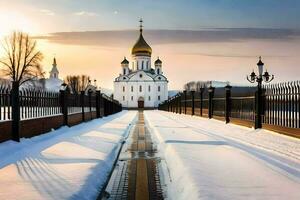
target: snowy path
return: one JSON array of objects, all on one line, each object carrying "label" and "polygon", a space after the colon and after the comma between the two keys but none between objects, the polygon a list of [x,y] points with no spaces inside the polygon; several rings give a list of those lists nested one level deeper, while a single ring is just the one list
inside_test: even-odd
[{"label": "snowy path", "polygon": [[136,117],[137,111],[124,111],[122,112],[102,119],[98,119],[69,128],[65,127],[50,133],[29,139],[23,139],[20,143],[10,142],[0,143],[0,199],[4,199],[8,200],[13,199],[32,199],[96,199],[100,189],[106,180],[120,148],[122,142],[127,135],[133,121]]},{"label": "snowy path", "polygon": [[168,185],[168,198],[173,199],[280,199],[300,199],[300,140],[284,136],[263,130],[255,130],[230,124],[226,125],[222,122],[215,120],[210,120],[202,118],[157,111],[145,111],[145,118],[155,134],[160,152],[166,161],[165,174],[166,181]]}]

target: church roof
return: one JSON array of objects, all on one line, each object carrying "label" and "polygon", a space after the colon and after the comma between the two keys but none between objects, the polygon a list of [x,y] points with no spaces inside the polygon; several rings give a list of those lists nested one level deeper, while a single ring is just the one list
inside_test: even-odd
[{"label": "church roof", "polygon": [[129,64],[129,62],[126,58],[125,56],[124,59],[121,63],[122,64]]},{"label": "church roof", "polygon": [[[135,56],[141,55],[141,56],[145,55],[147,56],[151,56],[152,52],[152,48],[148,45],[144,38],[142,33],[143,33],[142,25],[141,23],[140,28],[140,34],[138,39],[134,46],[133,45],[132,51],[132,55],[137,55]],[[140,22],[142,23],[142,20]]]},{"label": "church roof", "polygon": [[155,62],[155,64],[162,64],[162,61],[158,58]]},{"label": "church roof", "polygon": [[[114,80],[117,82],[121,81],[121,82],[125,81],[126,82],[132,80],[133,77],[137,74],[141,73],[141,72],[146,74],[148,76],[153,80],[155,81],[156,77],[163,77],[164,82],[165,81],[168,81],[166,77],[161,74],[155,74],[154,70],[153,69],[146,71],[145,70],[141,70],[135,71],[132,72],[127,75],[121,75]],[[125,77],[126,77],[126,79],[122,78]]]}]

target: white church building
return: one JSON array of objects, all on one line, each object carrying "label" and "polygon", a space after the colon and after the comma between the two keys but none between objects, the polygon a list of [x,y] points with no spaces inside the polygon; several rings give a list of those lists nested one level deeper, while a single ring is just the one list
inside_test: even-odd
[{"label": "white church building", "polygon": [[61,85],[63,82],[64,81],[60,79],[59,76],[58,66],[57,65],[56,58],[54,58],[53,61],[52,68],[50,72],[49,73],[49,78],[47,79],[45,79],[45,86],[44,86],[47,91],[59,91],[60,87],[61,89]]},{"label": "white church building", "polygon": [[151,60],[152,50],[143,37],[142,20],[141,20],[140,30],[140,34],[137,41],[133,47],[131,52],[132,56],[132,60],[131,64],[125,57],[121,63],[122,73],[115,79],[114,84],[114,98],[120,102],[124,108],[156,108],[163,101],[167,100],[168,96],[168,82],[167,78],[163,74],[162,66],[162,62],[158,57],[154,64],[154,69],[151,65]]}]

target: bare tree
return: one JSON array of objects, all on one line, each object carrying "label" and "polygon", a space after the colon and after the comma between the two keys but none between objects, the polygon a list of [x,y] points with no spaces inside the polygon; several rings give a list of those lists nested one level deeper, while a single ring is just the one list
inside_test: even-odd
[{"label": "bare tree", "polygon": [[189,82],[184,85],[184,89],[189,92],[190,91],[196,88],[196,82],[194,81],[190,81],[192,82]]},{"label": "bare tree", "polygon": [[90,77],[86,75],[82,75],[80,76],[79,87],[80,91],[86,91],[84,90],[88,87],[87,86],[91,84]]},{"label": "bare tree", "polygon": [[79,75],[81,76],[74,75],[70,75],[65,78],[65,83],[70,87],[73,92],[78,94],[79,93],[82,91],[85,91],[88,86],[90,83],[90,77],[86,75]]},{"label": "bare tree", "polygon": [[43,58],[42,53],[37,49],[37,45],[36,41],[31,38],[28,34],[21,32],[14,32],[9,36],[5,37],[1,44],[4,51],[4,57],[0,59],[0,67],[2,76],[11,80],[15,82],[19,85],[22,85],[24,83],[44,76],[43,70],[41,66],[41,62]]}]

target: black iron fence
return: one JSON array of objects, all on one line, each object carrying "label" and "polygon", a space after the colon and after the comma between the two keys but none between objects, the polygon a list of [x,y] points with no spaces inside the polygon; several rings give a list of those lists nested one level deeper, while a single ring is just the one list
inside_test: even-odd
[{"label": "black iron fence", "polygon": [[10,88],[6,87],[0,87],[0,120],[10,120],[11,118],[11,99]]},{"label": "black iron fence", "polygon": [[[261,98],[258,98],[255,87],[235,87],[227,86],[224,88],[215,88],[211,87],[207,88],[201,88],[198,91],[182,92],[164,102],[159,105],[159,109],[162,110],[179,113],[202,116],[204,117],[222,119],[227,122],[240,122],[239,124],[253,126],[257,116],[256,113],[262,113],[261,127],[273,127],[277,126],[280,130],[293,132],[299,135],[300,121],[300,81],[291,82],[268,85],[264,86]],[[258,108],[262,109],[262,111],[258,112]],[[262,106],[257,106],[259,104]]]},{"label": "black iron fence", "polygon": [[264,110],[263,123],[293,128],[300,128],[300,81],[296,82],[292,82],[284,83],[269,85],[264,87],[265,92],[264,105]]},{"label": "black iron fence", "polygon": [[63,125],[72,125],[72,120],[70,116],[78,114],[81,115],[80,121],[84,121],[109,115],[121,111],[122,108],[119,102],[103,94],[99,91],[94,92],[89,92],[86,95],[84,91],[79,94],[72,94],[67,91],[54,92],[42,91],[31,89],[13,89],[1,86],[0,89],[0,125],[6,122],[11,124],[12,139],[19,141],[20,136],[19,131],[21,122],[24,120],[30,120],[39,119],[47,117],[59,116],[63,116]]}]

